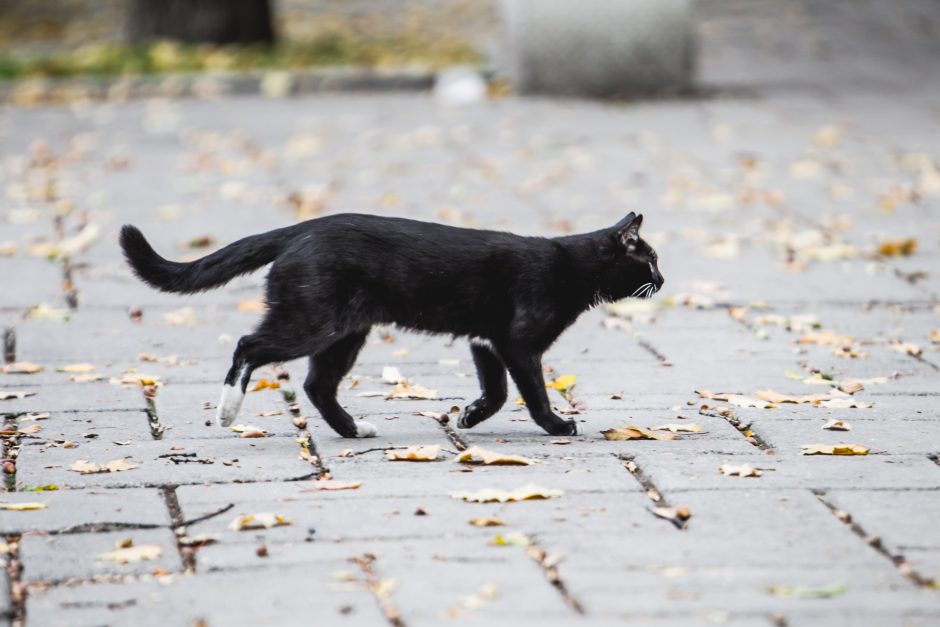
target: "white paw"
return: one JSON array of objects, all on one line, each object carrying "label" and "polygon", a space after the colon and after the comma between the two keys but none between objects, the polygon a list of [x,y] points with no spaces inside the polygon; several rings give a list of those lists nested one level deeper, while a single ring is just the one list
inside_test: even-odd
[{"label": "white paw", "polygon": [[221,399],[217,408],[216,420],[218,425],[224,427],[228,427],[232,423],[239,413],[242,403],[244,395],[239,387],[228,385],[224,385]]},{"label": "white paw", "polygon": [[377,434],[377,430],[375,426],[370,423],[363,421],[357,421],[356,426],[357,430],[356,437],[360,438],[375,437]]},{"label": "white paw", "polygon": [[575,421],[574,423],[575,429],[575,431],[573,435],[578,436],[583,435],[584,433],[584,427],[579,423]]}]

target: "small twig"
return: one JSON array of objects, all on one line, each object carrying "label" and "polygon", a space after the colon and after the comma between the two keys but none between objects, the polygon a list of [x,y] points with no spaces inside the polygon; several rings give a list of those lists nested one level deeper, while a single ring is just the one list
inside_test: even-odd
[{"label": "small twig", "polygon": [[183,521],[181,526],[189,526],[212,518],[220,515],[230,510],[234,507],[234,503],[229,503],[229,504],[214,512],[192,519]]}]

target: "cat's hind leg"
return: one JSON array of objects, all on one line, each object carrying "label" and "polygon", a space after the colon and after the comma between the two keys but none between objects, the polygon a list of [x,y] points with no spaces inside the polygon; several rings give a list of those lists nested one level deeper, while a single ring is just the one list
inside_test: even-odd
[{"label": "cat's hind leg", "polygon": [[357,421],[341,407],[337,399],[337,392],[339,383],[352,366],[367,337],[368,331],[353,333],[342,338],[323,350],[310,356],[310,370],[304,385],[304,389],[310,400],[330,426],[341,436],[348,438],[374,437],[378,432],[373,425],[364,421]]},{"label": "cat's hind leg", "polygon": [[481,396],[466,407],[457,422],[458,428],[469,429],[496,414],[506,401],[508,392],[507,385],[507,370],[502,360],[492,349],[490,343],[477,340],[471,340],[471,350],[482,392]]}]

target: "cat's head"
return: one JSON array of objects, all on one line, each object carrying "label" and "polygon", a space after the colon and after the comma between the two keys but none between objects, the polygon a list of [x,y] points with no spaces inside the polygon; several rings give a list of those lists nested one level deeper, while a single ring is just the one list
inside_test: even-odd
[{"label": "cat's head", "polygon": [[631,212],[605,234],[605,247],[612,262],[605,277],[606,289],[612,299],[628,297],[648,298],[660,290],[665,280],[658,267],[658,256],[651,246],[639,236],[639,232],[644,217]]}]

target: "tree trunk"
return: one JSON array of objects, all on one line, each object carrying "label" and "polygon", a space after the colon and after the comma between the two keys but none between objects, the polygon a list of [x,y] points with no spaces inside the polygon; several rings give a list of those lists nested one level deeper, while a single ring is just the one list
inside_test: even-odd
[{"label": "tree trunk", "polygon": [[238,44],[257,43],[274,43],[275,37],[272,21],[272,13],[269,0],[131,0],[128,23],[128,37],[132,44],[161,39],[168,39],[191,43]]}]

